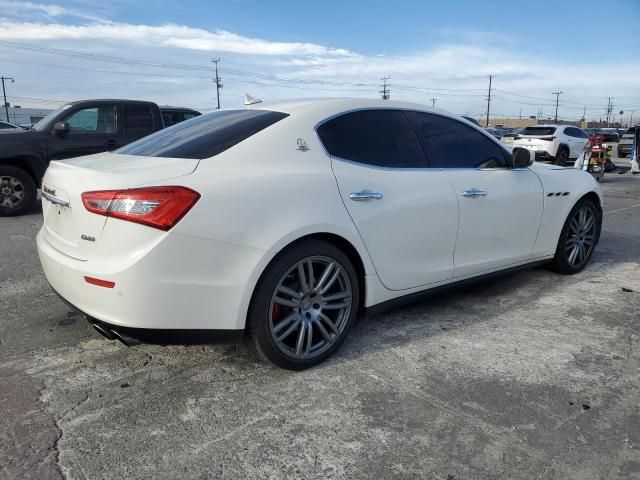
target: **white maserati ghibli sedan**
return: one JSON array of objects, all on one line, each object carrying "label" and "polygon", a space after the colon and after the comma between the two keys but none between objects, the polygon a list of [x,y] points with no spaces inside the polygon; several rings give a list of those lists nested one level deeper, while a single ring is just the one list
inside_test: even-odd
[{"label": "white maserati ghibli sedan", "polygon": [[589,261],[600,236],[603,200],[596,181],[585,171],[531,162],[530,151],[507,151],[500,142],[463,118],[417,105],[386,100],[320,99],[256,105],[204,115],[158,132],[113,152],[50,163],[42,184],[44,224],[37,237],[38,253],[47,278],[56,293],[86,316],[108,338],[131,339],[154,333],[236,336],[250,335],[262,356],[285,369],[302,369],[319,363],[336,351],[359,313],[417,297],[428,292],[546,262],[558,273],[579,273]]}]

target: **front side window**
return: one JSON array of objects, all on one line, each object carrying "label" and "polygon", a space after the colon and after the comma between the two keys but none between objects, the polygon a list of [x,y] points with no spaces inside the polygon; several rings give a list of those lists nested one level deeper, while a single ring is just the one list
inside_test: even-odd
[{"label": "front side window", "polygon": [[262,130],[287,117],[286,113],[263,110],[230,110],[214,112],[210,114],[199,116],[190,120],[176,124],[172,128],[161,130],[119,149],[116,153],[131,155],[158,157],[200,159],[212,157],[230,148]]},{"label": "front side window", "polygon": [[380,167],[395,168],[425,168],[427,164],[424,152],[416,135],[403,112],[398,110],[366,110],[347,113],[324,123],[317,130],[319,136],[330,155],[356,162]]},{"label": "front side window", "polygon": [[68,123],[70,133],[93,133],[110,134],[116,132],[116,115],[115,106],[102,106],[82,109],[72,113],[63,120]]},{"label": "front side window", "polygon": [[505,151],[493,141],[477,130],[459,121],[444,116],[420,112],[407,111],[406,114],[425,148],[430,166],[436,168],[508,168],[507,155]]},{"label": "front side window", "polygon": [[125,134],[138,135],[142,136],[152,133],[154,129],[153,113],[149,105],[143,104],[125,104],[123,108],[123,129]]}]

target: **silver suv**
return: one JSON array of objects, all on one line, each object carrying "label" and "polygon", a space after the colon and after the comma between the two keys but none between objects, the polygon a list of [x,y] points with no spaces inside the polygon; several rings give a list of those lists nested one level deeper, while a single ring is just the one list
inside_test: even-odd
[{"label": "silver suv", "polygon": [[624,135],[621,138],[618,144],[617,150],[618,152],[618,157],[622,158],[626,158],[631,152],[633,143],[633,139],[635,127],[633,127],[628,129]]}]

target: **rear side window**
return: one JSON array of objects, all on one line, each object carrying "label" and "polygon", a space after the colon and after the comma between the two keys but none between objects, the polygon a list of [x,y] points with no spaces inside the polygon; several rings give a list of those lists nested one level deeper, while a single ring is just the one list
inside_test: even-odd
[{"label": "rear side window", "polygon": [[526,127],[522,133],[522,135],[539,136],[553,135],[557,129],[554,127]]},{"label": "rear side window", "polygon": [[261,110],[227,110],[204,115],[176,124],[172,128],[162,130],[130,144],[116,151],[121,154],[160,157],[200,159],[208,158],[218,154],[232,147],[258,132],[287,117],[286,113]]},{"label": "rear side window", "polygon": [[123,123],[124,133],[135,135],[146,135],[154,131],[153,114],[149,105],[141,104],[125,104],[123,109],[124,117]]},{"label": "rear side window", "polygon": [[395,168],[425,168],[427,164],[424,152],[417,137],[403,112],[394,110],[366,110],[344,114],[321,125],[317,130],[320,138],[330,155],[356,162],[380,167]]},{"label": "rear side window", "polygon": [[492,140],[477,130],[459,121],[443,116],[420,112],[407,111],[406,114],[425,148],[430,165],[435,168],[508,168],[506,152]]},{"label": "rear side window", "polygon": [[573,127],[569,127],[565,129],[565,133],[570,136],[577,138],[588,138],[588,136],[585,132],[580,129]]}]

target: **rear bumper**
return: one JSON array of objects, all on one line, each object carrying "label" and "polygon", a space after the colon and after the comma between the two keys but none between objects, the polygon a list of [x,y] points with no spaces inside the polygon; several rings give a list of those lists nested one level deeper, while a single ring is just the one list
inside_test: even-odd
[{"label": "rear bumper", "polygon": [[119,340],[126,345],[130,345],[139,341],[149,343],[166,345],[171,344],[207,344],[211,343],[226,344],[236,344],[241,343],[245,336],[245,329],[231,330],[210,329],[206,330],[184,329],[154,329],[125,327],[110,324],[91,317],[71,303],[51,287],[53,291],[63,303],[81,315],[102,335],[111,340]]},{"label": "rear bumper", "polygon": [[[177,234],[169,234],[149,252],[133,264],[105,274],[95,270],[89,261],[76,260],[55,249],[46,239],[41,229],[37,237],[37,250],[46,277],[53,289],[67,302],[86,316],[117,328],[152,330],[244,330],[247,308],[255,282],[272,256],[269,252]],[[116,283],[113,289],[90,284],[85,281],[85,275]]]},{"label": "rear bumper", "polygon": [[536,160],[548,160],[554,158],[550,151],[554,148],[552,145],[546,146],[546,150],[544,146],[536,146],[535,151],[532,145],[514,143],[511,148],[524,148],[528,150],[532,150],[534,151]]}]

